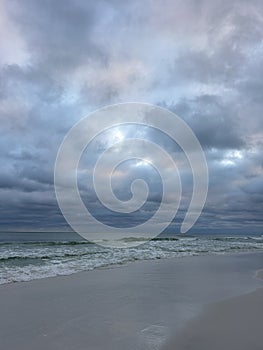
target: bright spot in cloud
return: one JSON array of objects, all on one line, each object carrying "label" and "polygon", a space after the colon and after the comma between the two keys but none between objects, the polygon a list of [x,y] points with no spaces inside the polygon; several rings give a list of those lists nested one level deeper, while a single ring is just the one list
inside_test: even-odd
[{"label": "bright spot in cloud", "polygon": [[146,159],[140,159],[142,160],[137,160],[135,164],[136,167],[144,166],[148,166],[152,164],[150,160]]},{"label": "bright spot in cloud", "polygon": [[119,130],[118,130],[115,135],[115,138],[119,141],[121,141],[125,138],[124,137],[123,133]]},{"label": "bright spot in cloud", "polygon": [[227,159],[223,159],[221,162],[222,165],[225,166],[234,166],[235,164],[236,163],[231,160]]},{"label": "bright spot in cloud", "polygon": [[230,151],[228,154],[229,157],[235,159],[242,159],[243,157],[242,152],[240,151],[236,151],[237,150],[233,151]]},{"label": "bright spot in cloud", "polygon": [[221,164],[224,166],[235,166],[237,162],[243,158],[243,155],[241,151],[235,150],[233,151],[231,151],[227,152],[225,157],[222,161],[221,159]]},{"label": "bright spot in cloud", "polygon": [[124,141],[124,140],[126,136],[120,129],[116,128],[115,128],[111,130],[107,133],[106,139],[105,137],[103,140],[103,142],[107,148],[112,146],[116,144],[117,143]]}]

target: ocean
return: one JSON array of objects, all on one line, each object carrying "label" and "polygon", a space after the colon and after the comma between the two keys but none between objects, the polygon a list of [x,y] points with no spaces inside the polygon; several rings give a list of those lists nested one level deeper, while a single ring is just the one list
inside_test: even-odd
[{"label": "ocean", "polygon": [[[214,235],[172,235],[165,237],[161,237],[135,247],[129,248],[106,248],[86,241],[77,235],[70,233],[24,233],[8,232],[6,233],[0,233],[0,284],[23,281],[28,281],[48,277],[63,275],[68,275],[86,270],[92,270],[96,268],[125,263],[140,260],[158,259],[208,254],[222,254],[244,252],[263,251],[263,235],[240,236]],[[132,239],[130,237],[127,242]]]}]

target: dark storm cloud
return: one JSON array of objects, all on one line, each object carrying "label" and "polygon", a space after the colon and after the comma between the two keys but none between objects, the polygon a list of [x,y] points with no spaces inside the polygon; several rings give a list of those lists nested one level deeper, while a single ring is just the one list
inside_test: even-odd
[{"label": "dark storm cloud", "polygon": [[[213,229],[231,229],[243,225],[247,228],[259,229],[262,224],[263,124],[263,6],[261,1],[192,0],[134,1],[50,1],[26,1],[3,1],[0,7],[1,56],[0,61],[0,163],[1,223],[3,228],[18,228],[63,227],[64,221],[57,206],[53,186],[53,171],[57,150],[66,133],[74,123],[89,112],[109,103],[137,101],[159,104],[175,112],[189,124],[196,134],[206,153],[210,174],[210,186],[205,210],[196,227],[199,231]],[[153,130],[136,131],[136,135],[154,140],[169,150],[178,162],[184,187],[181,210],[176,219],[176,226],[183,217],[189,203],[192,187],[191,171],[179,148]],[[141,210],[140,215],[132,218],[134,223],[151,214],[160,200],[160,189],[152,174],[144,170],[143,174],[152,186],[148,207]],[[100,209],[97,199],[91,195],[88,199],[98,216],[104,216],[104,221],[113,224],[119,221],[119,216],[109,215]],[[107,145],[107,137],[88,153],[87,164],[93,165],[97,156]],[[115,182],[120,184],[119,196],[125,199],[130,192],[129,179],[118,178],[119,170]],[[80,179],[80,186],[83,196],[87,195],[85,188],[87,178],[85,174]],[[131,217],[127,216],[123,221],[126,226]]]},{"label": "dark storm cloud", "polygon": [[180,116],[182,116],[193,130],[201,143],[202,147],[207,148],[230,149],[239,149],[245,146],[242,133],[240,132],[238,116],[236,106],[231,103],[228,103],[223,100],[221,96],[209,95],[201,95],[189,100],[182,100],[174,106],[170,106],[170,109]]}]

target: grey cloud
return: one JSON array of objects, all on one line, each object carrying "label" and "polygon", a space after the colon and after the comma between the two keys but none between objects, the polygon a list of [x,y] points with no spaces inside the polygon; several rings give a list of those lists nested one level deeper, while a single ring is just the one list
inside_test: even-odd
[{"label": "grey cloud", "polygon": [[239,149],[245,146],[245,142],[239,126],[238,114],[235,105],[225,102],[221,96],[211,95],[201,95],[196,97],[193,99],[188,99],[186,98],[182,100],[175,105],[168,107],[172,110],[179,116],[185,120],[193,130],[204,148],[231,149]]},{"label": "grey cloud", "polygon": [[[2,227],[65,227],[65,223],[57,206],[53,186],[53,169],[57,151],[62,139],[73,124],[89,112],[108,103],[138,100],[159,104],[175,112],[191,126],[205,150],[210,172],[210,185],[207,204],[196,228],[230,230],[234,227],[258,228],[262,222],[262,145],[263,127],[262,120],[263,104],[262,65],[263,7],[261,1],[193,0],[179,1],[96,1],[37,1],[27,0],[22,4],[18,1],[4,1],[3,5],[28,54],[27,62],[20,60],[18,41],[14,41],[14,52],[18,52],[17,63],[0,65],[0,108],[1,136],[0,175]],[[180,168],[183,182],[183,194],[182,207],[174,223],[175,227],[183,216],[189,203],[192,187],[191,172],[178,147],[153,130],[136,131],[132,128],[125,136],[135,135],[154,140],[174,156]],[[152,173],[142,173],[152,186],[148,205],[138,213],[122,218],[126,226],[132,220],[134,224],[153,214],[160,200],[160,188]],[[83,175],[79,180],[82,196],[87,198],[97,216],[112,224],[120,222],[120,216],[103,211],[97,199],[85,186],[87,178]],[[93,146],[85,164],[88,174],[92,174],[92,168],[97,157],[107,145],[108,140],[102,135],[99,143]],[[122,198],[126,198],[129,191],[129,176],[119,183],[117,178],[116,192]],[[126,172],[131,175],[129,166]]]},{"label": "grey cloud", "polygon": [[46,69],[60,69],[64,71],[71,68],[73,63],[77,65],[100,52],[96,42],[95,34],[92,33],[92,27],[96,24],[99,17],[96,7],[91,2],[77,1],[73,3],[70,1],[44,1],[38,4],[34,1],[28,0],[21,7],[19,2],[11,4],[14,6],[8,6],[9,11],[17,22],[20,30],[26,38],[27,46],[32,52],[33,59],[37,62],[42,61],[42,70],[46,64]]}]

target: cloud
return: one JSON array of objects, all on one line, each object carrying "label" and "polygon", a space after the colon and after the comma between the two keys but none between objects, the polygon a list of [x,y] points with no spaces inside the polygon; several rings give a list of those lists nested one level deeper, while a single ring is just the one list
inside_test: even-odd
[{"label": "cloud", "polygon": [[[37,1],[29,0],[22,2],[3,0],[0,7],[1,54],[0,63],[0,145],[1,149],[0,160],[0,206],[3,214],[0,224],[3,229],[12,228],[62,227],[66,224],[57,207],[53,185],[53,170],[58,148],[66,133],[75,122],[92,111],[110,103],[133,101],[147,102],[161,105],[175,112],[186,121],[196,134],[206,153],[210,174],[210,185],[207,204],[204,213],[197,223],[196,230],[222,229],[227,230],[244,225],[245,229],[258,229],[262,223],[262,185],[263,87],[261,79],[263,72],[263,6],[261,1],[193,0],[136,1],[128,2],[118,0],[102,1]],[[134,224],[152,215],[160,200],[160,180],[146,168],[135,167],[131,162],[115,172],[116,194],[124,199],[130,197],[130,179],[141,175],[150,183],[151,191],[148,204],[138,212],[124,218],[104,210],[93,193],[89,192],[85,182],[100,153],[115,140],[112,136],[102,135],[84,156],[79,182],[83,197],[87,198],[94,213],[108,223],[128,225],[131,220]],[[182,218],[189,204],[192,188],[191,169],[180,149],[168,139],[154,130],[130,128],[124,132],[125,137],[134,135],[153,140],[171,153],[177,163],[182,176],[183,188],[182,206],[172,230]]]},{"label": "cloud", "polygon": [[245,141],[243,140],[243,136],[239,126],[240,120],[238,116],[238,111],[233,101],[230,103],[223,100],[222,96],[214,95],[208,95],[204,94],[195,97],[194,99],[186,99],[179,101],[175,106],[168,106],[177,114],[183,117],[193,130],[204,148],[229,149],[238,149],[245,146]]}]

